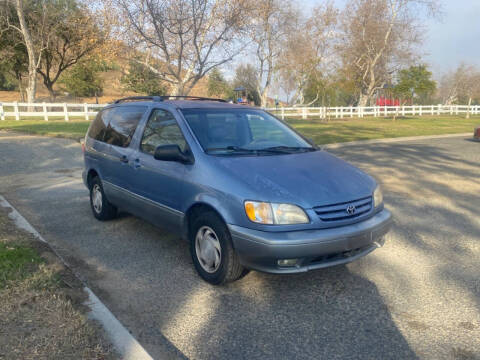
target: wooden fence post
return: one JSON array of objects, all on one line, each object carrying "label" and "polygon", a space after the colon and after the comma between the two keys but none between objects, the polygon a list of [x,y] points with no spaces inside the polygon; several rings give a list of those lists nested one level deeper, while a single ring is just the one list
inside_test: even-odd
[{"label": "wooden fence post", "polygon": [[64,113],[64,117],[65,121],[67,121],[68,123],[69,119],[68,112],[67,104],[65,102],[63,105]]},{"label": "wooden fence post", "polygon": [[387,110],[387,107],[385,104],[384,111],[384,115],[386,118],[388,114]]},{"label": "wooden fence post", "polygon": [[419,109],[419,116],[422,116],[422,107],[420,104]]},{"label": "wooden fence post", "polygon": [[48,121],[48,116],[47,107],[45,102],[42,103],[42,104],[44,116],[44,120],[47,121]]},{"label": "wooden fence post", "polygon": [[458,115],[458,110],[459,112],[458,108],[458,105],[456,105],[455,108],[455,114]]},{"label": "wooden fence post", "polygon": [[304,106],[302,109],[302,119],[307,119],[307,110]]},{"label": "wooden fence post", "polygon": [[284,120],[285,118],[285,114],[284,113],[285,111],[283,107],[281,107],[281,119]]},{"label": "wooden fence post", "polygon": [[18,103],[19,102],[14,102],[14,106],[15,118],[16,121],[20,120],[19,108]]},{"label": "wooden fence post", "polygon": [[0,120],[4,121],[5,119],[4,108],[2,103],[0,103]]},{"label": "wooden fence post", "polygon": [[350,106],[350,118],[353,118],[353,108],[354,107]]}]

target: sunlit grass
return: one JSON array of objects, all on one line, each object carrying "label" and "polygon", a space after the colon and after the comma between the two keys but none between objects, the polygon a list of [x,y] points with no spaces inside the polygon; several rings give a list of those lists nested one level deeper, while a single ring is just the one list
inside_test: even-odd
[{"label": "sunlit grass", "polygon": [[[310,138],[318,144],[363,140],[412,136],[450,134],[472,132],[475,126],[480,126],[480,116],[473,116],[469,119],[459,116],[431,116],[398,118],[394,120],[390,118],[375,118],[371,117],[360,119],[333,119],[329,120],[307,119],[287,119],[288,123],[304,135]],[[82,120],[71,120],[67,123],[63,120],[45,121],[36,119],[34,120],[10,120],[0,121],[0,129],[9,129],[34,134],[69,138],[78,140],[84,137],[90,122]]]}]

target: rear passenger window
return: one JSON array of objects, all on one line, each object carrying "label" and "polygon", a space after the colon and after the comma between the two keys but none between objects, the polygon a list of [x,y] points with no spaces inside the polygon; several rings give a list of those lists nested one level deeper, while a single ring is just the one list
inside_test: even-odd
[{"label": "rear passenger window", "polygon": [[128,147],[134,134],[140,120],[146,110],[146,106],[130,106],[126,107],[119,107],[112,109],[111,113],[108,114],[108,125],[104,141],[109,144],[121,147]]},{"label": "rear passenger window", "polygon": [[96,117],[90,127],[88,134],[89,137],[96,140],[100,141],[104,141],[105,134],[108,126],[108,115],[111,110],[112,109],[104,109],[106,110],[102,110],[97,113]]},{"label": "rear passenger window", "polygon": [[160,109],[155,109],[152,113],[145,128],[141,143],[141,150],[146,153],[153,155],[157,147],[161,145],[178,145],[183,152],[186,147],[186,143],[182,133],[174,117],[170,112]]}]

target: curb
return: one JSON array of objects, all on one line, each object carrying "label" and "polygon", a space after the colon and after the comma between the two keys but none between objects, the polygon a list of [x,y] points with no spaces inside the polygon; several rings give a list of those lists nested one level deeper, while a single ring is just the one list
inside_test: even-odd
[{"label": "curb", "polygon": [[[91,309],[87,316],[100,322],[113,346],[117,350],[124,360],[154,360],[130,333],[110,311],[93,292],[90,288],[84,285],[84,289],[89,296],[88,300],[83,303]],[[28,221],[0,194],[0,206],[4,208],[10,208],[9,218],[13,220],[18,228],[22,229],[30,233],[38,240],[48,244],[48,243]],[[78,277],[60,255],[50,246],[55,255]]]},{"label": "curb", "polygon": [[341,147],[345,146],[356,145],[372,144],[383,143],[392,143],[406,141],[424,140],[428,139],[447,138],[458,137],[471,136],[471,133],[458,133],[456,134],[430,135],[422,136],[399,137],[395,138],[376,139],[370,140],[366,140],[347,142],[326,144],[320,147],[327,149],[331,148],[332,149]]}]

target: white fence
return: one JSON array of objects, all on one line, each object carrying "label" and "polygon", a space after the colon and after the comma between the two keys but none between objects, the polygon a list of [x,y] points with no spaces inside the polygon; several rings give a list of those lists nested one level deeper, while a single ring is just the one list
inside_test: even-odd
[{"label": "white fence", "polygon": [[[315,119],[340,118],[387,117],[398,116],[449,115],[457,115],[469,113],[473,115],[480,115],[480,105],[469,106],[465,105],[428,105],[424,106],[416,105],[410,106],[381,106],[359,107],[289,107],[267,108],[267,110],[283,119],[290,118]],[[42,118],[46,121],[57,119],[62,119],[68,121],[73,118],[78,119],[91,120],[99,110],[108,104],[85,104],[49,103],[0,103],[0,120],[11,119],[19,120],[23,118]]]},{"label": "white fence", "polygon": [[313,118],[321,119],[334,118],[361,118],[369,116],[374,117],[412,116],[435,115],[457,115],[469,113],[473,115],[480,115],[480,105],[469,106],[465,105],[414,105],[410,106],[381,106],[359,107],[289,107],[267,108],[266,110],[274,114],[282,119],[289,118],[300,118],[304,119]]},{"label": "white fence", "polygon": [[78,104],[56,103],[20,103],[16,102],[10,103],[0,103],[0,120],[4,120],[7,118],[14,118],[15,120],[19,120],[23,118],[30,118],[34,117],[38,118],[42,118],[46,121],[57,119],[63,119],[68,122],[71,118],[89,120],[95,116],[99,109],[103,108],[107,104]]}]

